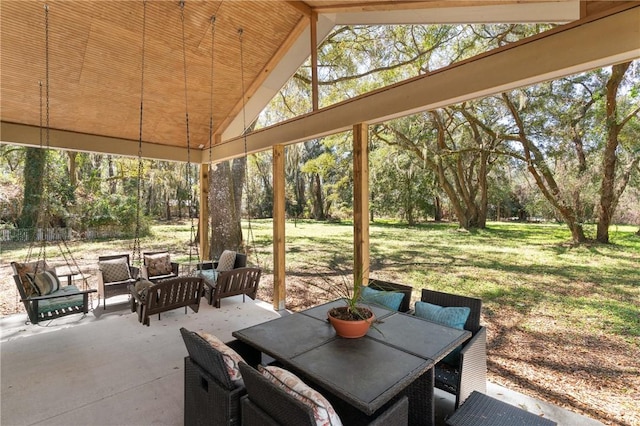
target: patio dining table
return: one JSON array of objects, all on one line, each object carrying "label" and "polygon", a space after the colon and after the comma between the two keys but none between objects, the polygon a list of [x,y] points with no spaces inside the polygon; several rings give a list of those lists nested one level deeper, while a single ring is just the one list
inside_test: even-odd
[{"label": "patio dining table", "polygon": [[372,415],[386,404],[404,395],[409,396],[409,416],[411,425],[434,425],[434,403],[433,399],[434,365],[471,336],[469,331],[456,329],[441,325],[410,315],[371,305],[376,317],[374,325],[364,337],[356,339],[347,339],[337,336],[327,320],[327,311],[334,306],[341,306],[344,302],[337,300],[231,333],[234,337],[269,355],[309,383],[368,415]]}]

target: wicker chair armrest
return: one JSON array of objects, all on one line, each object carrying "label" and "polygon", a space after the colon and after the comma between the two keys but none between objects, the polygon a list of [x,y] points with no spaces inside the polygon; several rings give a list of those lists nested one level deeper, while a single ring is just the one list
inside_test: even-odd
[{"label": "wicker chair armrest", "polygon": [[370,423],[371,426],[404,426],[408,425],[409,401],[406,395],[404,396],[383,412]]},{"label": "wicker chair armrest", "polygon": [[474,390],[486,394],[487,370],[486,337],[486,328],[482,326],[469,341],[465,344],[460,353],[460,381],[457,402],[456,406],[461,405]]},{"label": "wicker chair armrest", "polygon": [[98,284],[100,287],[104,287],[105,282],[102,270],[99,269],[97,274]]},{"label": "wicker chair armrest", "polygon": [[24,302],[27,301],[38,301],[54,299],[58,298],[94,293],[98,290],[92,289],[87,290],[79,290],[74,293],[67,293],[57,294],[55,293],[43,296],[33,296],[20,299]]}]

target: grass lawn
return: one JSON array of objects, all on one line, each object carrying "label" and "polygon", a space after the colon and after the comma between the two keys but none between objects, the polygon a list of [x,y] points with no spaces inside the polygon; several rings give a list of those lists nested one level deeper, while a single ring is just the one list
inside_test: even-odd
[{"label": "grass lawn", "polygon": [[[413,300],[419,300],[421,287],[476,296],[483,300],[483,322],[488,328],[488,352],[490,380],[599,420],[606,424],[640,425],[640,237],[633,235],[638,227],[612,226],[609,245],[571,246],[567,226],[547,224],[489,223],[486,230],[462,232],[453,224],[427,224],[410,227],[392,222],[377,221],[370,226],[371,257],[370,277],[414,286]],[[313,292],[308,283],[322,281],[321,275],[333,275],[336,268],[350,270],[353,263],[353,232],[351,223],[324,223],[299,221],[286,223],[287,308],[295,310],[320,303],[323,296]],[[272,224],[270,220],[251,220],[251,233],[245,232],[251,252],[249,261],[265,269],[259,297],[271,301],[272,268]],[[169,249],[174,260],[188,264],[190,223],[154,225],[152,235],[141,240],[143,250]],[[22,305],[15,302],[15,288],[7,268],[9,260],[24,260],[27,250],[24,244],[2,243],[2,314],[22,311]],[[132,243],[128,239],[90,242],[72,242],[69,247],[80,264],[95,267],[99,254],[131,252]]]}]

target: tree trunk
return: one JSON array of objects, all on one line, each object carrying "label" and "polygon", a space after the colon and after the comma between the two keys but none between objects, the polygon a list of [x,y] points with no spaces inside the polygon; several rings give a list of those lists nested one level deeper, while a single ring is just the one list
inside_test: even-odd
[{"label": "tree trunk", "polygon": [[38,223],[38,217],[41,210],[44,191],[44,177],[47,155],[47,151],[39,148],[25,148],[24,183],[23,201],[22,210],[18,222],[19,228],[35,228]]},{"label": "tree trunk", "polygon": [[241,219],[242,194],[244,182],[245,158],[233,160],[233,164],[228,161],[222,162],[213,166],[210,175],[210,200],[209,198],[211,217],[211,259],[217,259],[225,249],[244,252]]},{"label": "tree trunk", "polygon": [[117,183],[115,178],[115,174],[113,160],[112,156],[108,156],[108,181],[110,182],[109,187],[110,194],[115,194],[117,190]]},{"label": "tree trunk", "polygon": [[621,130],[624,125],[617,120],[617,96],[618,88],[623,78],[626,71],[630,67],[630,62],[613,65],[611,75],[606,86],[606,115],[605,124],[607,131],[607,140],[604,150],[602,164],[603,174],[601,186],[597,230],[597,241],[604,243],[609,243],[609,235],[608,231],[616,205],[623,188],[616,193],[615,189],[616,175],[617,151],[619,143],[618,137]]},{"label": "tree trunk", "polygon": [[323,208],[322,191],[322,186],[319,174],[315,172],[312,177],[312,187],[313,213],[314,219],[319,220],[325,220],[325,213]]},{"label": "tree trunk", "polygon": [[71,187],[75,189],[77,185],[77,166],[76,162],[77,152],[73,151],[67,151],[68,161],[68,170],[69,180]]},{"label": "tree trunk", "polygon": [[442,209],[441,200],[439,196],[435,196],[434,199],[434,221],[439,222],[442,220]]}]

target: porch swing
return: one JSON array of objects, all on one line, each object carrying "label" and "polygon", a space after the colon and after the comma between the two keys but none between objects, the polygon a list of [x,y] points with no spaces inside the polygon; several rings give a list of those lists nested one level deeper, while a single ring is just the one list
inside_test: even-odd
[{"label": "porch swing", "polygon": [[[262,270],[258,267],[247,267],[247,253],[242,253],[230,250],[224,250],[217,261],[202,262],[197,265],[197,274],[205,278],[205,296],[209,304],[219,308],[223,298],[239,295],[243,295],[243,303],[246,295],[255,300]],[[211,78],[209,142],[209,168],[212,164],[213,108],[213,81],[215,16],[212,20],[211,63]],[[246,122],[244,118],[245,104],[243,44],[242,40],[243,30],[239,28],[238,33],[240,45],[240,61],[241,67],[240,74],[242,83],[241,87],[243,103],[243,117],[245,162],[247,157],[246,130]],[[250,214],[249,217],[249,235],[247,239],[251,238]],[[245,165],[245,184],[247,181],[247,170]]]},{"label": "porch swing", "polygon": [[[136,226],[133,257],[139,261],[142,256],[142,264],[140,270],[140,276],[141,280],[128,286],[131,297],[131,311],[137,313],[139,321],[144,325],[150,326],[150,316],[157,314],[159,320],[161,313],[181,307],[187,312],[187,307],[191,308],[194,312],[198,312],[201,298],[203,294],[203,278],[189,273],[182,276],[178,276],[178,264],[170,261],[168,252],[152,252],[140,253],[140,218],[142,163],[142,129],[144,74],[144,31],[146,20],[146,2],[144,0],[142,64],[140,120],[140,133],[138,155],[138,180]],[[187,88],[185,33],[184,28],[184,1],[180,1],[180,16],[182,28],[182,40],[185,90],[185,104],[187,147],[187,171],[186,176],[190,197],[189,213],[191,220],[189,260],[189,271],[192,265],[193,247],[195,243],[195,226],[192,211],[193,198],[191,184],[191,161]]]},{"label": "porch swing", "polygon": [[[45,161],[43,193],[35,231],[31,233],[29,248],[24,262],[11,262],[17,289],[28,315],[28,322],[34,324],[77,313],[87,314],[91,303],[90,294],[97,291],[88,288],[87,280],[72,254],[64,237],[60,237],[50,226],[50,220],[49,161]],[[43,128],[43,105],[42,82],[39,82],[40,92],[40,149],[46,149],[46,154],[50,153],[49,124],[49,8],[46,3],[44,7],[45,29],[45,56],[46,126]],[[66,265],[66,270],[64,274],[58,275],[55,267],[50,266],[47,262],[47,242],[51,235]],[[32,253],[39,236],[40,244],[36,260],[31,259]],[[74,280],[81,280],[81,289],[74,284]],[[63,285],[59,278],[66,278],[67,285]],[[46,148],[43,142],[43,129],[45,133]]]}]

